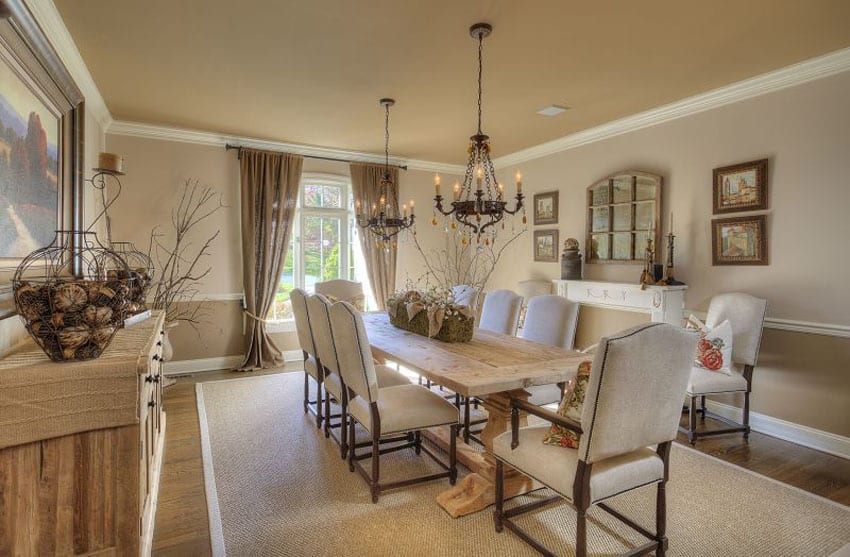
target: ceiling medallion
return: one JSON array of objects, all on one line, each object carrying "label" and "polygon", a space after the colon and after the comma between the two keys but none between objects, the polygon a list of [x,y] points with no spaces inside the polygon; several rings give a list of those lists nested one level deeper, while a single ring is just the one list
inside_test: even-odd
[{"label": "ceiling medallion", "polygon": [[380,247],[389,250],[391,244],[396,245],[394,237],[404,230],[413,226],[415,220],[413,199],[410,203],[410,212],[408,216],[407,205],[403,205],[402,214],[399,214],[397,199],[398,194],[392,181],[389,166],[389,108],[395,104],[395,100],[390,98],[381,98],[379,104],[385,108],[385,161],[384,170],[379,185],[379,198],[377,203],[372,203],[371,210],[368,215],[362,211],[362,205],[359,199],[356,204],[356,218],[359,226],[370,231],[375,237],[376,244]]},{"label": "ceiling medallion", "polygon": [[523,201],[521,176],[519,171],[516,176],[516,202],[513,209],[509,209],[504,197],[504,186],[497,180],[490,154],[489,137],[482,132],[482,67],[483,39],[492,33],[492,26],[486,23],[478,23],[470,27],[470,35],[478,41],[478,95],[477,112],[478,120],[477,133],[470,137],[470,142],[467,150],[469,159],[462,183],[455,183],[453,190],[453,199],[450,210],[443,207],[444,199],[440,193],[440,178],[437,174],[434,179],[435,193],[435,214],[431,224],[438,225],[436,212],[446,216],[454,215],[450,227],[454,230],[459,222],[462,243],[467,244],[474,235],[477,243],[483,242],[488,246],[495,238],[495,224],[502,222],[506,214],[513,215],[521,211],[523,225],[527,222]]}]

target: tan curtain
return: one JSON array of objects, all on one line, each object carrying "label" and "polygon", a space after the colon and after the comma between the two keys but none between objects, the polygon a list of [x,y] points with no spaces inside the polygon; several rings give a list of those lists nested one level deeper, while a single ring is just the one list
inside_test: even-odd
[{"label": "tan curtain", "polygon": [[292,231],[303,160],[301,156],[247,149],[240,150],[241,209],[243,266],[243,279],[247,320],[248,346],[245,359],[239,369],[245,371],[268,368],[283,364],[283,354],[266,333],[264,319],[268,314],[276,294]]},{"label": "tan curtain", "polygon": [[[378,308],[384,311],[386,300],[391,296],[395,289],[397,253],[397,246],[393,244],[388,251],[377,246],[371,233],[360,228],[359,235],[369,279]],[[352,163],[350,167],[354,197],[355,201],[360,201],[365,211],[369,211],[373,203],[378,204],[380,196],[380,181],[385,170],[383,165]],[[393,167],[389,169],[393,187],[389,193],[387,202],[398,209],[398,169]]]}]

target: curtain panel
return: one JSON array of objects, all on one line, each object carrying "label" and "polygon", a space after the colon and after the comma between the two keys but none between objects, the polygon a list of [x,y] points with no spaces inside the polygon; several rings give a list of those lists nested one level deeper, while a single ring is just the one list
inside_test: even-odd
[{"label": "curtain panel", "polygon": [[245,371],[268,368],[283,364],[283,354],[266,332],[264,319],[268,314],[274,301],[292,232],[303,161],[301,156],[242,148],[240,152],[241,218],[245,312],[249,316],[247,329],[248,343],[245,360],[238,370]]},{"label": "curtain panel", "polygon": [[[397,245],[391,245],[388,250],[382,248],[377,245],[373,236],[368,230],[360,229],[358,233],[366,265],[366,269],[376,302],[380,310],[386,309],[386,301],[393,293],[395,289],[397,257]],[[361,202],[364,212],[370,211],[373,204],[378,204],[380,197],[380,182],[385,170],[384,165],[357,163],[351,163],[350,169],[354,199]],[[398,168],[390,167],[390,178],[393,184],[388,193],[387,203],[398,209]]]}]

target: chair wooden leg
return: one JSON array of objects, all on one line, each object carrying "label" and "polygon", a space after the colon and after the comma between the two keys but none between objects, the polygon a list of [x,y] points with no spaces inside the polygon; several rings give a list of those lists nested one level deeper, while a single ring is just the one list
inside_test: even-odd
[{"label": "chair wooden leg", "polygon": [[308,413],[309,389],[309,375],[305,370],[304,375],[304,394],[303,405],[304,413]]},{"label": "chair wooden leg", "polygon": [[349,419],[348,426],[349,427],[348,432],[348,457],[349,471],[353,473],[355,469],[354,465],[356,444],[355,439],[355,421],[353,417]]},{"label": "chair wooden leg", "polygon": [[656,550],[656,557],[662,557],[665,555],[668,542],[666,536],[666,481],[661,481],[657,487],[656,516],[656,540],[658,543]]},{"label": "chair wooden leg", "polygon": [[690,397],[689,420],[689,424],[688,439],[690,444],[694,445],[696,441],[696,397]]},{"label": "chair wooden leg", "polygon": [[467,397],[464,402],[464,415],[463,438],[464,442],[468,444],[470,436],[470,424],[471,420],[470,411],[470,399]]},{"label": "chair wooden leg", "polygon": [[496,460],[496,469],[495,474],[496,478],[495,489],[495,507],[493,515],[494,519],[495,530],[498,534],[503,531],[503,507],[504,475],[503,464],[500,460]]},{"label": "chair wooden leg", "polygon": [[372,465],[371,492],[372,502],[377,504],[379,496],[379,479],[380,467],[379,463],[380,455],[380,442],[378,434],[373,434],[372,445]]},{"label": "chair wooden leg", "polygon": [[322,395],[323,387],[321,382],[317,382],[316,412],[316,424],[318,429],[321,429],[323,420]]},{"label": "chair wooden leg", "polygon": [[417,430],[414,434],[414,450],[416,455],[420,455],[421,453],[421,442],[422,444],[421,435],[421,431]]},{"label": "chair wooden leg", "polygon": [[750,415],[750,394],[749,390],[745,392],[743,415],[743,425],[745,429],[743,433],[743,437],[745,440],[748,439],[750,431],[749,421]]},{"label": "chair wooden leg", "polygon": [[[450,485],[455,485],[457,478],[457,431],[458,425],[453,423],[450,427],[450,438],[449,461],[449,473],[450,471],[449,479]],[[417,436],[419,436],[419,432],[417,430]]]},{"label": "chair wooden leg", "polygon": [[341,459],[345,460],[348,449],[348,444],[347,440],[348,434],[347,399],[344,392],[343,394],[343,400],[339,401],[341,405],[340,420],[340,443]]},{"label": "chair wooden leg", "polygon": [[701,420],[704,421],[706,416],[706,397],[707,396],[703,395],[700,398],[700,403],[701,409],[700,407]]},{"label": "chair wooden leg", "polygon": [[586,509],[577,509],[577,519],[576,542],[576,557],[586,557],[587,553],[586,526]]},{"label": "chair wooden leg", "polygon": [[331,397],[330,393],[326,391],[325,393],[324,406],[324,415],[328,418],[324,420],[324,436],[329,439],[330,436],[330,424],[331,408],[330,401]]}]

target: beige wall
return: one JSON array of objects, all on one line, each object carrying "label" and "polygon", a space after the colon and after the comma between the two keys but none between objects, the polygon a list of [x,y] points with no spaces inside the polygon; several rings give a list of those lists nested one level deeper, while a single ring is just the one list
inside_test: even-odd
[{"label": "beige wall", "polygon": [[[739,290],[769,299],[769,317],[850,325],[850,297],[846,292],[850,269],[846,245],[850,235],[850,94],[850,72],[831,77],[520,164],[526,193],[560,190],[560,238],[575,237],[584,245],[586,187],[602,177],[626,169],[643,170],[663,175],[665,227],[671,210],[675,215],[677,277],[688,284],[686,307],[705,311],[712,294]],[[754,382],[753,411],[843,435],[850,435],[850,339],[766,330]],[[711,266],[712,168],[760,158],[769,158],[769,197],[768,226],[770,265],[765,267],[717,267]],[[497,269],[489,288],[515,288],[522,279],[559,277],[559,263],[533,263],[531,246],[533,226],[524,238],[511,248],[508,260]],[[578,337],[580,345],[635,323],[636,315],[582,308]],[[585,278],[638,282],[640,265],[585,265]],[[500,176],[512,176],[517,167],[499,169]]]},{"label": "beige wall", "polygon": [[[109,134],[107,138],[107,149],[125,156],[125,173],[122,195],[110,211],[114,239],[132,241],[141,249],[147,249],[152,227],[159,225],[167,232],[171,208],[178,200],[180,185],[187,179],[197,180],[212,187],[221,195],[225,206],[198,231],[198,240],[220,229],[221,234],[212,247],[207,265],[212,266],[213,272],[200,285],[201,295],[211,297],[209,318],[198,327],[200,334],[189,327],[182,325],[173,331],[171,337],[175,350],[174,360],[184,360],[236,355],[244,352],[243,321],[238,300],[220,300],[227,296],[236,297],[242,293],[242,266],[240,241],[239,172],[236,152],[219,147]],[[418,171],[407,171],[400,174],[400,187],[405,201],[413,197],[420,211],[421,229],[431,219],[425,194],[433,196],[432,174]],[[349,176],[348,164],[305,158],[303,172],[308,172]],[[413,269],[415,277],[418,263],[409,250],[403,250],[399,263],[399,280],[401,285],[407,269]],[[282,350],[298,350],[296,335],[291,332],[271,335]]]}]

